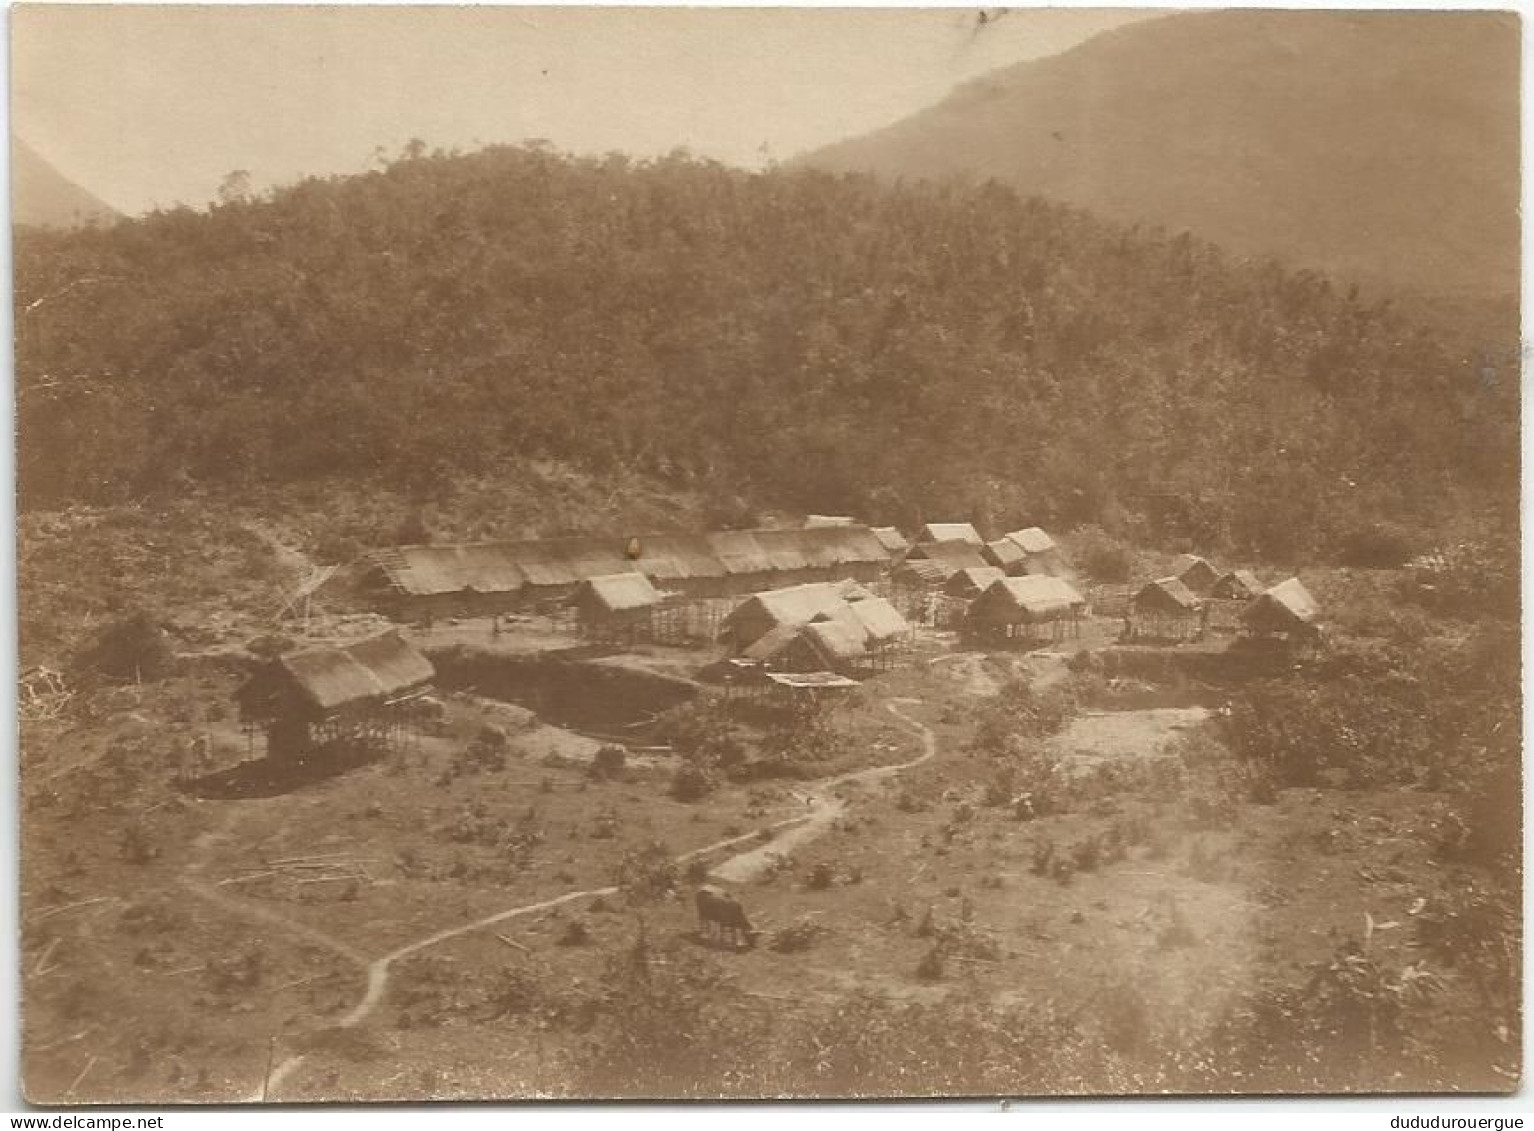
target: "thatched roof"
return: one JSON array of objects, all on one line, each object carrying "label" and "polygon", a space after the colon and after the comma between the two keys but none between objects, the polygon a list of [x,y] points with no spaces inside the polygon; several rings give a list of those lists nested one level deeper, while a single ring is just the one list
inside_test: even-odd
[{"label": "thatched roof", "polygon": [[1212,587],[1211,596],[1228,599],[1247,599],[1262,595],[1264,587],[1257,577],[1249,570],[1236,570],[1225,573]]},{"label": "thatched roof", "polygon": [[903,554],[909,547],[910,543],[900,532],[896,527],[877,527],[871,528],[871,532],[890,555]]},{"label": "thatched roof", "polygon": [[799,673],[777,672],[764,673],[768,681],[783,687],[796,690],[835,689],[851,689],[859,686],[857,681],[832,672],[807,672]]},{"label": "thatched roof", "polygon": [[1133,599],[1134,608],[1143,612],[1154,612],[1174,614],[1186,614],[1196,612],[1201,604],[1199,597],[1194,593],[1177,577],[1165,577],[1147,583],[1138,591]]},{"label": "thatched roof", "polygon": [[936,542],[920,542],[911,548],[907,556],[907,563],[915,561],[933,561],[943,566],[945,579],[959,569],[984,567],[988,565],[982,553],[982,546],[960,540],[949,540]]},{"label": "thatched roof", "polygon": [[1247,626],[1258,631],[1295,631],[1311,625],[1319,614],[1319,606],[1297,577],[1291,578],[1266,591],[1250,603],[1241,616]]},{"label": "thatched roof", "polygon": [[500,544],[403,546],[369,555],[373,566],[381,571],[393,587],[410,595],[423,596],[470,591],[485,593],[506,593],[519,591],[527,581],[525,574]]},{"label": "thatched roof", "polygon": [[395,633],[386,634],[343,647],[323,647],[285,654],[273,661],[304,698],[321,711],[329,711],[357,701],[389,699],[430,682],[436,673],[429,661]]},{"label": "thatched roof", "polygon": [[630,559],[630,568],[639,570],[661,584],[681,581],[724,578],[730,572],[708,541],[709,536],[690,534],[669,534],[637,537],[631,541],[637,543],[638,555]]},{"label": "thatched roof", "polygon": [[641,573],[629,572],[590,578],[582,582],[573,600],[584,608],[600,613],[610,614],[652,607],[660,603],[660,595],[647,576]]},{"label": "thatched roof", "polygon": [[955,572],[948,578],[943,591],[950,596],[965,598],[973,598],[986,590],[993,582],[1006,576],[1005,571],[993,566],[963,568]]},{"label": "thatched roof", "polygon": [[1057,545],[1050,535],[1039,527],[1031,527],[1006,534],[1005,538],[1013,542],[1029,555],[1046,554],[1057,550]]},{"label": "thatched roof", "polygon": [[934,542],[957,541],[966,542],[978,547],[984,544],[984,540],[972,524],[966,523],[929,523],[924,525],[918,537],[918,542]]},{"label": "thatched roof", "polygon": [[876,597],[850,602],[847,607],[862,626],[870,641],[876,644],[883,644],[910,634],[910,625],[894,606],[888,600]]},{"label": "thatched roof", "polygon": [[1218,570],[1206,560],[1194,555],[1181,555],[1178,560],[1180,565],[1176,575],[1194,594],[1207,596],[1221,576]]},{"label": "thatched roof", "polygon": [[638,571],[661,583],[888,563],[890,552],[870,528],[856,525],[835,525],[796,530],[731,531],[604,538],[592,537],[399,547],[370,554],[370,561],[397,591],[416,597],[460,592],[513,593],[526,586],[545,587],[573,585],[591,578]]},{"label": "thatched roof", "polygon": [[1008,538],[1003,538],[987,544],[982,551],[985,558],[989,564],[1006,571],[1023,564],[1029,556],[1019,544]]},{"label": "thatched roof", "polygon": [[854,663],[867,655],[868,635],[859,622],[853,617],[837,617],[829,620],[812,622],[801,629],[801,638],[826,662],[833,667],[841,664]]},{"label": "thatched roof", "polygon": [[951,572],[943,562],[921,559],[909,559],[892,571],[891,576],[895,583],[915,588],[940,588]]},{"label": "thatched roof", "polygon": [[1061,579],[1045,576],[999,577],[970,605],[969,617],[979,623],[1000,624],[1033,623],[1060,619],[1086,607],[1087,601],[1070,584]]},{"label": "thatched roof", "polygon": [[755,594],[735,608],[723,621],[723,627],[727,630],[744,623],[759,619],[773,626],[784,625],[798,627],[818,618],[832,617],[847,604],[842,592],[835,583],[809,583]]},{"label": "thatched roof", "polygon": [[741,650],[741,657],[748,660],[760,662],[767,662],[779,657],[798,637],[802,626],[794,624],[779,624]]},{"label": "thatched roof", "polygon": [[831,527],[845,527],[857,525],[855,519],[849,516],[833,516],[812,514],[806,516],[804,527],[808,529]]}]

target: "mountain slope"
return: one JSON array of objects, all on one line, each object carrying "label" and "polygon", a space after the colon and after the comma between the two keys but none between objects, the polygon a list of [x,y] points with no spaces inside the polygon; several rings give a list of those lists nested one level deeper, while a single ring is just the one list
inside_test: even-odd
[{"label": "mountain slope", "polygon": [[63,175],[19,137],[13,138],[11,155],[12,223],[20,225],[61,228],[79,227],[94,222],[106,222],[119,217],[120,213]]},{"label": "mountain slope", "polygon": [[1106,33],[1065,54],[1004,69],[961,88],[941,104],[881,131],[819,150],[796,163],[827,169],[869,171],[888,177],[992,176],[1028,193],[1060,199],[1120,220],[1185,228],[1239,252],[1269,254],[1372,284],[1495,295],[1515,293],[1518,279],[1518,25],[1515,17],[1492,13],[1277,12],[1248,10],[1175,15]]},{"label": "mountain slope", "polygon": [[1015,526],[1149,518],[1157,527],[1284,556],[1365,514],[1428,523],[1465,491],[1516,491],[1517,381],[1486,382],[1460,344],[1307,273],[1289,274],[1269,262],[1241,263],[1190,237],[1129,231],[1001,187],[882,186],[872,178],[783,171],[755,174],[691,160],[566,159],[536,148],[405,158],[369,175],[303,182],[266,199],[160,213],[95,232],[22,231],[16,241],[18,475],[23,508],[181,493],[198,482],[238,488],[339,477],[390,481],[430,494],[466,475],[494,475],[507,460],[557,460],[618,484],[636,477],[763,504],[912,525],[939,517]]}]

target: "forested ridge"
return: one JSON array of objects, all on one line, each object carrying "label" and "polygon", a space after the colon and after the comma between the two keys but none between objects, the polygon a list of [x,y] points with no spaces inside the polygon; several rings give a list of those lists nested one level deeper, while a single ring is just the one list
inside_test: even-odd
[{"label": "forested ridge", "polygon": [[1517,501],[1517,355],[1395,314],[1387,303],[1270,262],[1235,259],[1186,235],[1126,228],[998,186],[880,185],[866,177],[805,171],[750,173],[692,159],[570,158],[536,146],[441,155],[415,147],[362,176],[305,181],[254,200],[234,190],[205,212],[180,209],[71,233],[19,230],[15,245],[19,486],[24,509],[119,501],[204,485],[239,489],[339,475],[418,488],[552,456],[604,476],[632,475],[772,506],[853,513],[885,523],[940,518],[1129,526],[1146,521],[1200,542],[1277,558],[1324,549],[1351,525],[1379,518],[1428,526],[1496,499]]}]

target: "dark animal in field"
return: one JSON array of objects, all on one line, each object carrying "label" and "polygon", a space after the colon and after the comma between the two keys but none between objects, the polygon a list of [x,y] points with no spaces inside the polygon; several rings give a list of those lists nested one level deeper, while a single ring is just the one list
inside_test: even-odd
[{"label": "dark animal in field", "polygon": [[697,890],[695,898],[700,932],[706,937],[717,937],[724,941],[737,946],[743,943],[749,947],[755,945],[757,933],[752,927],[739,901],[721,889],[712,885],[704,885]]}]

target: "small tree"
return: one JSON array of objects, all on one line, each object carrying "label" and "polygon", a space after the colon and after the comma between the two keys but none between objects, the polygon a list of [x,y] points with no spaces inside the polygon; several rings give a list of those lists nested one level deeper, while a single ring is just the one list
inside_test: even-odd
[{"label": "small tree", "polygon": [[173,661],[173,654],[162,628],[148,612],[141,609],[132,612],[106,626],[91,645],[81,653],[77,665],[86,672],[124,680],[156,680],[167,673]]}]

